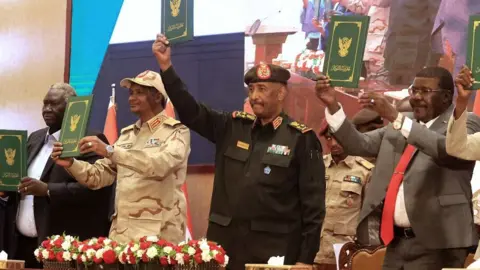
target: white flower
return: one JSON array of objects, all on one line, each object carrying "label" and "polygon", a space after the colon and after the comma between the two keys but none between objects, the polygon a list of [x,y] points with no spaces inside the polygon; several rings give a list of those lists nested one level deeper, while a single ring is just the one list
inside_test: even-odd
[{"label": "white flower", "polygon": [[102,249],[100,249],[96,251],[95,256],[97,259],[101,259],[103,258],[103,254],[104,250]]},{"label": "white flower", "polygon": [[182,253],[176,253],[176,255],[175,259],[178,263],[180,265],[184,265],[184,257]]},{"label": "white flower", "polygon": [[85,255],[81,255],[81,261],[83,262],[87,262],[87,257]]},{"label": "white flower", "polygon": [[69,235],[65,237],[65,241],[69,242],[73,242],[74,240],[75,239],[71,236]]},{"label": "white flower", "polygon": [[95,257],[96,251],[93,249],[89,249],[86,251],[86,255],[88,259],[92,259],[93,257],[94,255]]},{"label": "white flower", "polygon": [[111,244],[112,240],[111,240],[107,238],[108,239],[104,239],[104,245],[109,246]]},{"label": "white flower", "polygon": [[143,256],[144,252],[144,250],[140,250],[136,251],[136,255],[139,259],[140,258]]},{"label": "white flower", "polygon": [[169,253],[173,250],[172,247],[168,246],[164,248],[163,251],[168,254],[171,254]]},{"label": "white flower", "polygon": [[229,258],[225,253],[224,258],[224,263],[223,267],[227,266],[227,265],[229,261]]},{"label": "white flower", "polygon": [[155,242],[159,241],[159,238],[156,236],[149,236],[145,239],[148,241]]},{"label": "white flower", "polygon": [[204,239],[203,239],[199,242],[199,246],[202,251],[209,251],[210,249],[210,248],[207,241]]},{"label": "white flower", "polygon": [[41,251],[37,248],[34,252],[35,257],[39,257],[40,252]]},{"label": "white flower", "polygon": [[267,261],[268,265],[274,265],[279,266],[284,264],[284,256],[273,256]]},{"label": "white flower", "polygon": [[149,259],[153,258],[158,255],[158,252],[156,248],[152,246],[153,247],[148,248],[146,252],[148,258],[151,258]]},{"label": "white flower", "polygon": [[116,253],[120,252],[122,248],[121,246],[117,246],[114,250],[116,251]]},{"label": "white flower", "polygon": [[60,236],[59,235],[55,235],[53,238],[53,241],[57,240]]},{"label": "white flower", "polygon": [[71,246],[71,243],[68,241],[64,241],[61,246],[63,249],[64,250],[69,250]]},{"label": "white flower", "polygon": [[209,251],[204,251],[201,253],[202,259],[205,262],[209,262],[212,258],[212,257]]},{"label": "white flower", "polygon": [[82,243],[80,246],[79,244],[78,250],[80,250],[80,252],[83,248],[84,246]]},{"label": "white flower", "polygon": [[95,244],[96,244],[97,241],[93,239],[91,239],[88,243],[89,246],[91,246]]},{"label": "white flower", "polygon": [[77,253],[73,253],[72,255],[72,259],[75,260],[77,260],[78,256],[78,254]]},{"label": "white flower", "polygon": [[187,251],[190,256],[193,256],[195,253],[196,252],[194,248],[193,247],[189,247]]},{"label": "white flower", "polygon": [[71,261],[72,257],[71,258],[71,253],[68,251],[64,251],[66,252],[63,252],[62,256],[65,261]]},{"label": "white flower", "polygon": [[43,250],[42,252],[42,256],[45,260],[46,259],[49,257],[49,252],[47,250]]},{"label": "white flower", "polygon": [[112,250],[112,247],[110,246],[107,246],[103,247],[104,252],[105,251],[110,250]]},{"label": "white flower", "polygon": [[169,256],[167,256],[167,261],[170,266],[171,263],[171,257]]},{"label": "white flower", "polygon": [[138,244],[134,244],[133,247],[130,247],[130,250],[133,252],[137,251],[139,249],[139,245]]},{"label": "white flower", "polygon": [[217,250],[213,250],[212,253],[213,257],[215,257],[219,252]]},{"label": "white flower", "polygon": [[186,242],[184,241],[181,242],[177,245],[182,246],[186,244]]}]

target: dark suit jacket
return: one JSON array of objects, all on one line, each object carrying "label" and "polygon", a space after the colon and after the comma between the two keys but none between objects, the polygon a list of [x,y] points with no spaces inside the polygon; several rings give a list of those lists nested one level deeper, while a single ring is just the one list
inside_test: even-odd
[{"label": "dark suit jacket", "polygon": [[[70,235],[78,236],[83,239],[108,235],[109,227],[109,215],[110,202],[112,194],[112,187],[108,187],[93,191],[80,184],[62,167],[55,164],[50,157],[39,180],[47,182],[50,193],[50,197],[34,197],[34,213],[39,243],[49,236],[55,234],[61,234],[64,232]],[[12,236],[7,239],[8,245],[9,255],[13,253],[16,249],[16,239],[17,235],[16,226],[16,219],[18,206],[20,199],[19,193],[11,193],[8,202],[12,210],[8,218],[12,222],[7,222],[11,230],[5,234]],[[44,143],[48,128],[45,128],[34,132],[30,135],[27,144],[27,150],[28,156],[27,165],[30,166],[36,156],[41,149]],[[77,159],[92,163],[101,157],[93,154],[87,154]],[[106,137],[102,134],[96,134],[102,141],[107,142]]]},{"label": "dark suit jacket", "polygon": [[[473,222],[472,195],[470,182],[475,162],[456,159],[446,153],[445,137],[448,120],[453,110],[452,105],[428,128],[414,121],[407,140],[400,131],[394,130],[391,125],[363,134],[357,132],[351,123],[346,120],[334,135],[350,156],[378,156],[375,169],[371,178],[360,215],[360,221],[357,233],[358,240],[363,244],[369,244],[369,238],[367,233],[368,221],[378,207],[382,207],[388,185],[395,168],[407,144],[412,144],[418,149],[415,153],[404,176],[404,190],[407,214],[416,237],[428,248],[439,249],[469,247],[477,244],[478,236]],[[480,131],[480,119],[472,114],[467,121],[468,133],[474,133]],[[406,114],[408,118],[413,119],[412,114]]]}]

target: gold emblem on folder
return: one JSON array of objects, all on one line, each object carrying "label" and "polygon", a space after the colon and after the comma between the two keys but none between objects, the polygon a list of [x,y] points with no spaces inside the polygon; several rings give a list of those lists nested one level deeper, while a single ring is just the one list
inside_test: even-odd
[{"label": "gold emblem on folder", "polygon": [[352,38],[342,37],[344,38],[339,38],[339,50],[338,52],[340,57],[344,57],[348,55],[349,51],[348,51],[350,47],[352,42]]},{"label": "gold emblem on folder", "polygon": [[171,15],[174,17],[176,17],[178,16],[181,3],[181,0],[170,0]]},{"label": "gold emblem on folder", "polygon": [[9,166],[13,166],[14,164],[16,152],[16,149],[15,149],[7,148],[9,149],[4,149],[6,160],[6,162]]},{"label": "gold emblem on folder", "polygon": [[70,131],[73,132],[76,130],[78,123],[81,117],[80,115],[76,114],[72,116],[71,115],[70,127]]}]

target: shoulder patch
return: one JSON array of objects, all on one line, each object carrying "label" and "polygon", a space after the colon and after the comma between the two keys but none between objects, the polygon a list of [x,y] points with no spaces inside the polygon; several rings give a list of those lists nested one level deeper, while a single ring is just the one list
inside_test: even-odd
[{"label": "shoulder patch", "polygon": [[232,117],[235,118],[241,119],[245,119],[253,121],[256,119],[256,116],[243,111],[235,111],[232,113]]},{"label": "shoulder patch", "polygon": [[312,130],[312,129],[303,124],[296,121],[292,121],[294,122],[289,123],[289,127],[290,126],[296,129],[302,133],[305,133]]},{"label": "shoulder patch", "polygon": [[120,133],[123,133],[130,130],[134,129],[135,125],[136,124],[132,124],[122,129]]},{"label": "shoulder patch", "polygon": [[165,124],[169,126],[174,127],[181,124],[181,122],[173,118],[167,117],[169,118],[167,118],[162,122]]},{"label": "shoulder patch", "polygon": [[356,157],[355,160],[356,162],[368,170],[374,169],[375,165],[368,161],[360,157]]}]

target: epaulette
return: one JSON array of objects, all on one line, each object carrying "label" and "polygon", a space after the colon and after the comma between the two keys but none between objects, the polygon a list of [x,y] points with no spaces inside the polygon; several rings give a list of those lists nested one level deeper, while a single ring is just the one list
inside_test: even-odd
[{"label": "epaulette", "polygon": [[368,161],[360,157],[356,157],[355,160],[358,163],[362,166],[366,168],[368,170],[374,169],[375,165]]},{"label": "epaulette", "polygon": [[167,118],[162,122],[165,124],[169,126],[174,127],[180,124],[181,124],[181,122],[173,118],[169,118],[171,117]]},{"label": "epaulette", "polygon": [[126,126],[126,127],[122,129],[120,133],[123,133],[130,130],[134,129],[135,125],[136,124],[132,124],[128,126]]},{"label": "epaulette", "polygon": [[256,116],[243,111],[235,111],[232,113],[232,117],[234,118],[241,119],[245,119],[253,121],[256,119]]},{"label": "epaulette", "polygon": [[312,129],[303,124],[296,121],[292,121],[294,122],[289,123],[289,127],[290,126],[296,129],[302,133],[305,133],[311,130],[312,130]]}]

